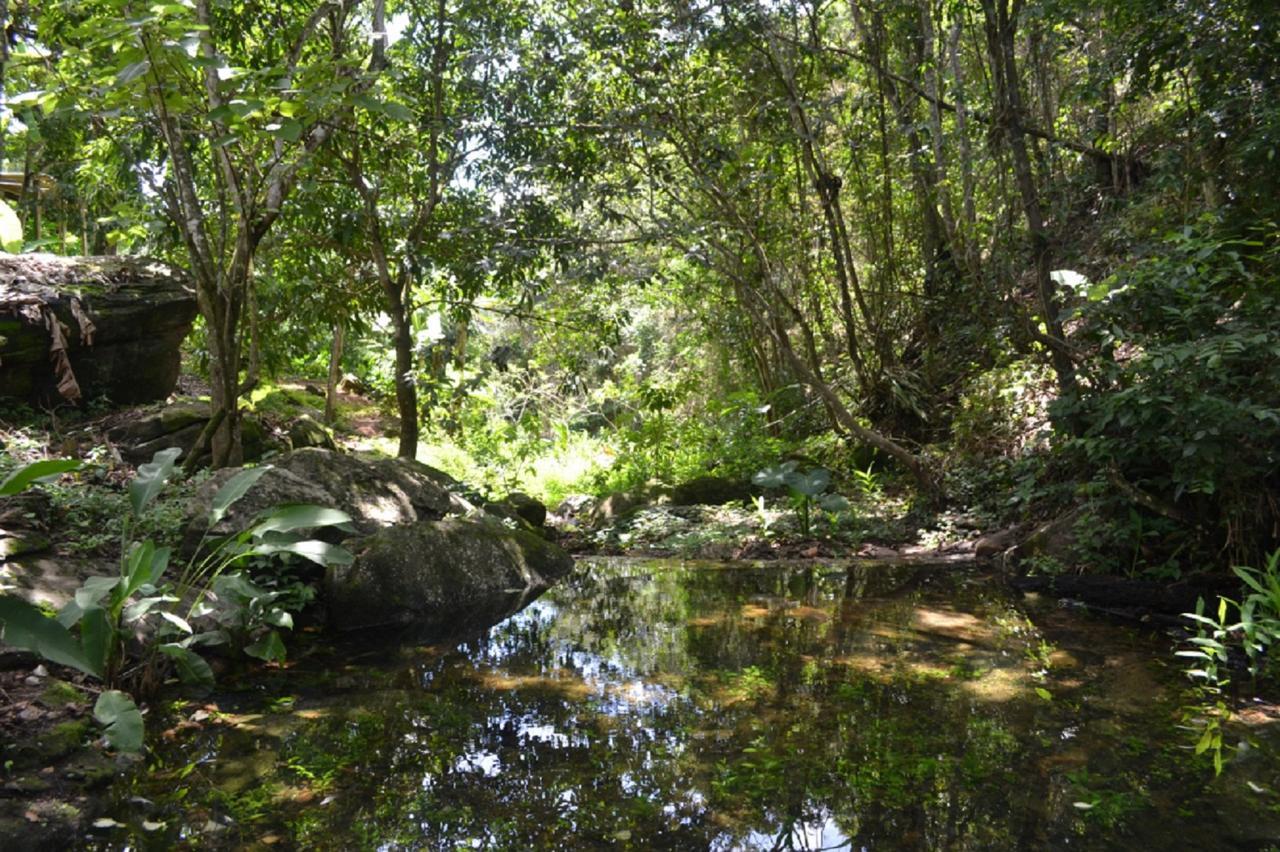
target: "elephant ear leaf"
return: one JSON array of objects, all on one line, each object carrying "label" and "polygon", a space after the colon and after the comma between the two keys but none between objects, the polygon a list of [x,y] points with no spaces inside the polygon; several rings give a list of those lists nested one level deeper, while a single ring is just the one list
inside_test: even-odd
[{"label": "elephant ear leaf", "polygon": [[830,472],[823,468],[817,468],[805,474],[793,473],[787,479],[788,486],[800,494],[813,498],[824,492],[830,483]]},{"label": "elephant ear leaf", "polygon": [[121,752],[138,752],[142,748],[144,728],[142,716],[134,701],[126,694],[117,690],[107,690],[100,695],[94,707],[94,718],[105,727],[104,733],[110,746]]},{"label": "elephant ear leaf", "polygon": [[769,489],[780,488],[788,483],[789,477],[793,476],[797,465],[795,461],[788,461],[781,464],[768,467],[756,472],[752,477],[752,481],[756,486]]}]

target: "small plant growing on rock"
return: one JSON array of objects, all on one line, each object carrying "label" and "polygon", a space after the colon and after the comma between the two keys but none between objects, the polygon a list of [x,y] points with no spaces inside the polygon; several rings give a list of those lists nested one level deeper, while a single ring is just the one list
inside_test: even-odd
[{"label": "small plant growing on rock", "polygon": [[[324,565],[350,563],[352,555],[340,547],[306,537],[300,531],[322,526],[342,526],[351,520],[345,513],[324,507],[299,505],[270,508],[256,517],[247,529],[215,541],[203,556],[199,548],[175,584],[164,582],[172,551],[149,540],[131,541],[129,530],[172,477],[179,449],[158,451],[150,463],[141,465],[128,490],[132,516],[125,520],[118,575],[90,577],[53,619],[19,597],[0,596],[0,635],[7,644],[32,650],[47,659],[102,680],[108,688],[102,692],[93,711],[111,745],[122,751],[140,751],[143,740],[143,718],[133,698],[117,688],[130,682],[136,695],[150,691],[170,664],[183,682],[210,686],[214,674],[196,647],[237,643],[245,653],[271,662],[283,659],[285,650],[277,629],[292,627],[292,616],[276,603],[282,593],[260,588],[234,570],[253,558],[290,553]],[[213,499],[208,525],[211,530],[268,468],[241,470],[223,485]],[[0,484],[0,495],[15,493],[44,477],[72,470],[78,463],[51,460],[22,468]],[[130,654],[132,641],[142,638],[142,652]]]}]

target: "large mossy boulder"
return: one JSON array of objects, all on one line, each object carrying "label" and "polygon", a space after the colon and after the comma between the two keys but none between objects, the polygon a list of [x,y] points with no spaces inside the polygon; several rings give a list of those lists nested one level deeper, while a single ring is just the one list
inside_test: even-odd
[{"label": "large mossy boulder", "polygon": [[[367,457],[318,448],[308,448],[287,453],[271,460],[271,467],[245,496],[235,503],[213,534],[227,534],[244,528],[254,515],[270,507],[286,503],[307,503],[340,509],[352,517],[355,530],[366,535],[390,526],[440,519],[457,510],[448,485],[452,480],[444,473],[412,460]],[[216,492],[237,470],[229,469],[217,472],[197,490],[193,500],[194,517],[187,532],[187,541],[198,540],[205,531],[204,521]]]},{"label": "large mossy boulder", "polygon": [[573,567],[572,557],[531,532],[507,529],[496,523],[451,519],[389,527],[350,545],[357,556],[352,565],[329,567],[326,578],[326,597],[331,625],[341,630],[391,627],[410,628],[423,635],[442,635],[454,632],[462,625],[490,625],[516,609]]},{"label": "large mossy boulder", "polygon": [[723,505],[733,503],[744,503],[752,499],[751,485],[743,481],[708,475],[695,478],[675,487],[671,494],[671,503],[678,506],[707,505]]},{"label": "large mossy boulder", "polygon": [[194,294],[182,272],[155,261],[118,257],[74,258],[34,254],[0,256],[0,395],[45,404],[57,401],[74,402],[104,396],[117,403],[130,404],[164,398],[174,390],[180,370],[180,345],[189,332],[197,310]]}]

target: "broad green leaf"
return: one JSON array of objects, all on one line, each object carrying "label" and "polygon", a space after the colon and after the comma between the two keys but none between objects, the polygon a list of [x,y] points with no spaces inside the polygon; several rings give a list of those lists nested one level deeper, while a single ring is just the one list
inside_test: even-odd
[{"label": "broad green leaf", "polygon": [[170,595],[157,595],[142,598],[128,605],[125,609],[123,615],[123,622],[131,623],[143,617],[157,605],[163,603],[173,603],[179,601],[177,597]]},{"label": "broad green leaf", "polygon": [[144,509],[160,492],[173,472],[176,459],[181,455],[182,449],[174,447],[156,452],[151,461],[139,466],[137,474],[128,488],[131,505],[135,514],[141,514]]},{"label": "broad green leaf", "polygon": [[779,488],[786,485],[786,477],[794,472],[798,464],[794,461],[789,461],[779,465],[768,467],[755,473],[752,478],[753,484],[765,488]]},{"label": "broad green leaf", "polygon": [[[51,459],[34,462],[23,466],[13,472],[0,483],[0,496],[10,496],[21,492],[33,484],[79,468],[82,463],[77,459]],[[3,212],[0,208],[0,239],[3,239]]]},{"label": "broad green leaf", "polygon": [[324,567],[350,565],[354,560],[353,555],[343,547],[318,540],[305,540],[301,541],[272,543],[265,542],[257,545],[252,550],[252,554],[265,556],[283,553],[290,553],[300,556]]},{"label": "broad green leaf", "polygon": [[1046,701],[1051,701],[1053,698],[1052,693],[1048,690],[1042,687],[1035,687],[1034,691],[1040,698]]},{"label": "broad green leaf", "polygon": [[210,666],[201,656],[188,648],[175,643],[167,643],[159,646],[159,650],[173,660],[180,679],[185,683],[206,686],[212,686],[214,682],[214,675]]},{"label": "broad green leaf", "polygon": [[87,610],[97,605],[114,589],[121,584],[121,577],[94,576],[87,578],[80,588],[75,591],[74,598],[75,602],[81,610]]},{"label": "broad green leaf", "polygon": [[134,542],[128,552],[122,576],[119,580],[123,585],[123,592],[122,599],[126,599],[139,587],[148,581],[151,575],[152,561],[156,551],[154,543],[149,540],[139,542]]},{"label": "broad green leaf", "polygon": [[96,677],[101,677],[101,668],[85,654],[83,649],[71,632],[56,620],[45,616],[37,607],[19,598],[0,595],[0,637],[8,645],[33,651],[49,661],[71,667]]},{"label": "broad green leaf", "polygon": [[836,513],[849,509],[850,503],[843,495],[835,494],[828,494],[823,496],[819,502],[820,507],[827,512]]},{"label": "broad green leaf", "polygon": [[269,662],[282,662],[286,656],[286,650],[283,642],[276,631],[272,630],[261,639],[247,646],[244,650],[247,655]]},{"label": "broad green leaf", "polygon": [[800,494],[809,497],[815,497],[825,491],[830,482],[830,472],[822,468],[817,468],[804,474],[794,472],[786,476],[785,481],[788,487]]},{"label": "broad green leaf", "polygon": [[287,532],[298,529],[326,526],[335,526],[351,522],[350,516],[338,509],[306,504],[297,504],[278,507],[268,510],[252,528],[251,533],[255,539],[260,538],[267,532]]},{"label": "broad green leaf", "polygon": [[292,617],[290,613],[284,610],[274,609],[269,612],[263,617],[263,621],[270,626],[286,629],[292,629],[294,625]]},{"label": "broad green leaf", "polygon": [[159,614],[161,618],[182,632],[189,635],[193,634],[193,630],[189,623],[184,619],[172,613],[162,610]]},{"label": "broad green leaf", "polygon": [[149,60],[144,59],[126,66],[116,75],[116,86],[123,86],[144,75],[151,67]]},{"label": "broad green leaf", "polygon": [[144,728],[142,716],[133,700],[126,694],[117,690],[107,690],[101,694],[94,707],[94,718],[105,727],[105,735],[111,747],[124,752],[136,752],[142,749]]},{"label": "broad green leaf", "polygon": [[85,656],[104,676],[107,671],[115,641],[115,633],[104,609],[96,606],[87,609],[79,622],[82,648]]},{"label": "broad green leaf", "polygon": [[296,142],[300,138],[303,127],[301,123],[292,119],[286,119],[286,120],[268,125],[265,129],[270,133],[288,142]]},{"label": "broad green leaf", "polygon": [[394,101],[385,101],[382,105],[382,112],[390,118],[398,121],[407,122],[413,121],[415,117],[413,112],[409,108],[404,105]]},{"label": "broad green leaf", "polygon": [[272,467],[266,465],[259,467],[242,470],[237,473],[221,486],[213,498],[209,514],[209,526],[214,526],[222,520],[232,505],[247,493],[258,480]]}]

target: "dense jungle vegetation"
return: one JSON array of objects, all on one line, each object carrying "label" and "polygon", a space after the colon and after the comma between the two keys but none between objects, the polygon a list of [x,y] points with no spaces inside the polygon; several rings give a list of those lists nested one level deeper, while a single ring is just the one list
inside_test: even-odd
[{"label": "dense jungle vegetation", "polygon": [[621,3],[453,2],[91,2],[7,3],[2,155],[24,178],[17,207],[29,251],[153,254],[191,271],[202,319],[189,353],[222,418],[212,438],[217,465],[237,459],[240,401],[273,376],[355,376],[399,415],[395,453],[424,458],[472,480],[518,484],[548,500],[718,472],[746,476],[794,452],[847,476],[870,465],[909,486],[919,506],[964,503],[1003,523],[1079,508],[1077,561],[1042,567],[1176,576],[1259,560],[1279,543],[1280,348],[1276,319],[1277,74],[1280,13],[1268,2],[941,2]]},{"label": "dense jungle vegetation", "polygon": [[[1164,585],[1204,579],[1240,604],[1202,618],[1202,678],[1211,689],[1241,642],[1257,674],[1280,625],[1280,387],[1280,5],[1268,0],[147,0],[0,1],[0,157],[15,189],[0,223],[8,252],[154,256],[188,272],[200,314],[182,358],[214,414],[204,435],[214,469],[242,462],[246,413],[303,392],[333,423],[341,387],[389,426],[363,436],[363,448],[432,464],[486,495],[521,490],[553,507],[572,494],[650,493],[708,476],[792,491],[806,540],[944,540],[955,517],[982,531],[1053,529],[1062,545],[1024,550],[1013,571],[1043,577],[1110,575]],[[0,415],[6,426],[49,415],[9,406]],[[1199,751],[1223,749],[1211,723]]]}]

